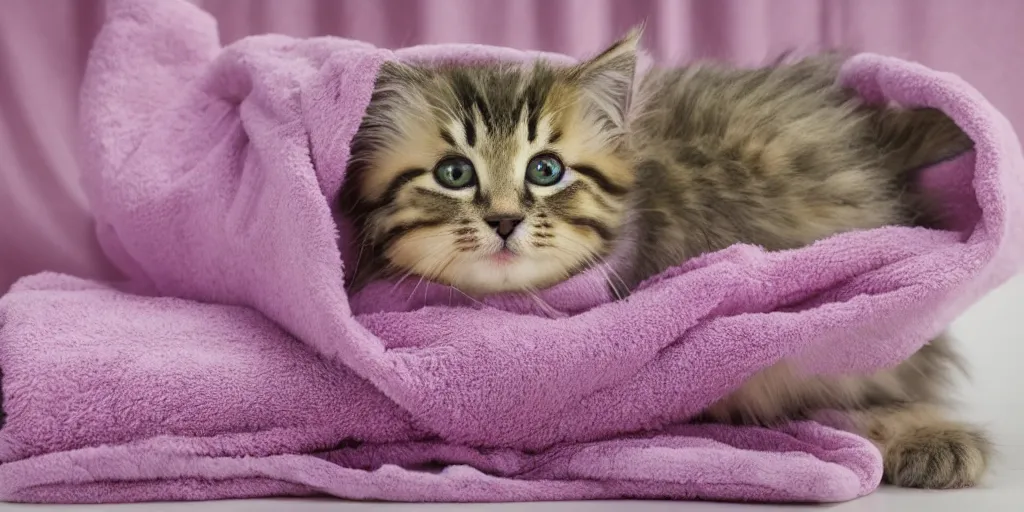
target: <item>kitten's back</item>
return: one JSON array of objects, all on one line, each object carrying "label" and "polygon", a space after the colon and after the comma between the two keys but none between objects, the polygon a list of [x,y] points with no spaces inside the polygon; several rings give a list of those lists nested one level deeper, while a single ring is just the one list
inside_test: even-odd
[{"label": "kitten's back", "polygon": [[743,69],[710,63],[681,68],[654,69],[643,80],[638,93],[639,103],[631,128],[631,141],[639,162],[634,227],[634,264],[626,281],[630,286],[686,259],[738,243],[756,244],[771,250],[797,248],[840,232],[897,224],[913,224],[922,215],[925,203],[912,193],[911,170],[967,149],[971,143],[949,118],[935,110],[913,110],[865,105],[854,93],[835,84],[842,58],[837,55],[825,55],[757,69]]}]

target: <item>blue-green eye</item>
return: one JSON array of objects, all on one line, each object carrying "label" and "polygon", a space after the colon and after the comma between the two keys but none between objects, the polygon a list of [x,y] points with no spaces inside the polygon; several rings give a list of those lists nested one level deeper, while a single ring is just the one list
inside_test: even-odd
[{"label": "blue-green eye", "polygon": [[526,178],[530,183],[540,186],[549,186],[554,185],[561,181],[564,175],[564,167],[561,161],[556,157],[552,155],[539,155],[531,159],[526,170]]},{"label": "blue-green eye", "polygon": [[463,157],[450,157],[442,160],[435,167],[433,173],[436,181],[441,185],[447,188],[454,189],[460,189],[475,185],[475,171],[472,163],[467,159]]}]

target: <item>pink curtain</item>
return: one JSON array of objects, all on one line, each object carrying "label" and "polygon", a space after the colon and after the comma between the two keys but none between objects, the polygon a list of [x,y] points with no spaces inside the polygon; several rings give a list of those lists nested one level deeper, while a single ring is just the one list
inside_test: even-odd
[{"label": "pink curtain", "polygon": [[[700,57],[724,58],[752,64],[788,49],[809,50],[831,47],[880,52],[921,61],[927,65],[960,74],[987,95],[1017,126],[1024,126],[1024,97],[1017,92],[1024,77],[1024,3],[1011,0],[198,0],[219,19],[224,43],[255,33],[278,32],[298,36],[332,34],[365,40],[381,46],[396,47],[428,42],[472,42],[556,51],[579,56],[598,50],[635,24],[646,20],[645,44],[657,58],[676,61]],[[111,277],[113,271],[94,242],[88,207],[79,186],[75,149],[76,96],[90,44],[103,18],[103,0],[0,0],[0,293],[20,276],[50,269],[88,277]]]}]

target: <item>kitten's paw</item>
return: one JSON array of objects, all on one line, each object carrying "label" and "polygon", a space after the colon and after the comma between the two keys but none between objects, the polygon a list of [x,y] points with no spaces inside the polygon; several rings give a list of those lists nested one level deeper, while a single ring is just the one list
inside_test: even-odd
[{"label": "kitten's paw", "polygon": [[977,484],[987,468],[991,445],[985,433],[970,426],[950,423],[946,424],[923,426],[907,430],[886,443],[884,455],[884,477],[886,482],[897,486],[930,489],[950,489],[971,487]]}]

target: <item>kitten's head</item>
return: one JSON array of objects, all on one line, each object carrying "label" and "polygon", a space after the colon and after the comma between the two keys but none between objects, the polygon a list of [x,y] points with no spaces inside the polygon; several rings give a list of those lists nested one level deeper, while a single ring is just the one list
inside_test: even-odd
[{"label": "kitten's head", "polygon": [[634,75],[639,30],[635,31],[590,61],[565,68],[542,62],[523,64],[413,66],[389,61],[380,71],[370,105],[354,142],[342,202],[360,232],[360,257],[355,283],[385,274],[415,274],[475,294],[536,289],[552,286],[607,255],[625,220],[627,194],[635,180],[624,131]]}]

